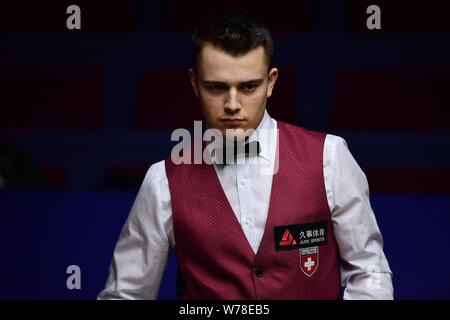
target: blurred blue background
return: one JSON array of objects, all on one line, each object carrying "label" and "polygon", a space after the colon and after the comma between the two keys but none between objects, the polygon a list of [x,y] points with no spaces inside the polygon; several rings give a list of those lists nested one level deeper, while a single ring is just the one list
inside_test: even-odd
[{"label": "blurred blue background", "polygon": [[[274,65],[278,67],[280,75],[266,109],[275,119],[343,137],[368,178],[373,208],[385,241],[385,252],[394,274],[395,299],[450,299],[449,227],[450,221],[450,97],[448,93],[450,73],[450,1],[419,1],[312,0],[267,2],[261,1],[193,2],[168,0],[98,1],[49,0],[22,2],[6,0],[0,4],[0,251],[2,255],[0,266],[0,299],[94,299],[105,283],[115,243],[149,165],[167,157],[173,145],[169,138],[173,129],[183,127],[192,130],[194,120],[202,120],[200,108],[189,85],[187,71],[190,61],[190,38],[194,29],[207,14],[225,8],[248,9],[267,23],[272,32],[275,45]],[[162,299],[175,299],[176,262],[173,254],[158,295]],[[81,7],[81,30],[68,30],[66,8],[73,3]],[[366,9],[372,3],[381,7],[381,30],[368,30]],[[77,264],[81,269],[81,290],[68,290],[66,267]]]}]

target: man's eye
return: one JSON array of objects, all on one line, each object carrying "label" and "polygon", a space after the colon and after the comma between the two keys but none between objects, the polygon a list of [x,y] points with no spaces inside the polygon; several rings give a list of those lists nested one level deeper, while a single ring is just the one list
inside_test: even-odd
[{"label": "man's eye", "polygon": [[218,92],[224,91],[225,89],[225,87],[221,86],[213,86],[209,87],[211,91]]},{"label": "man's eye", "polygon": [[250,92],[254,91],[256,89],[256,85],[250,84],[248,84],[243,87],[245,91]]}]

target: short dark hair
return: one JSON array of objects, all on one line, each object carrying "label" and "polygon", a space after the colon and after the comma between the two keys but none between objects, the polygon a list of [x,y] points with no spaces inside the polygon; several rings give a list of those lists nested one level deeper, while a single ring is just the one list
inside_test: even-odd
[{"label": "short dark hair", "polygon": [[255,48],[262,46],[265,50],[267,66],[270,68],[272,63],[273,51],[273,43],[271,35],[267,27],[261,20],[247,12],[233,11],[224,11],[208,16],[199,26],[192,35],[192,49],[191,54],[192,62],[192,66],[195,72],[197,72],[202,50],[205,44],[210,43],[217,47],[234,56],[244,54]]}]

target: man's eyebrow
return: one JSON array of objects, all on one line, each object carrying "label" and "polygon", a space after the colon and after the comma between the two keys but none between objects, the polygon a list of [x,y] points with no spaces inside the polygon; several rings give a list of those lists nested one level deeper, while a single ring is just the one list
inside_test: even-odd
[{"label": "man's eyebrow", "polygon": [[[227,86],[228,84],[224,82],[218,81],[206,80],[202,80],[204,81],[200,81],[205,85],[218,85]],[[252,84],[258,84],[264,81],[263,79],[253,79],[239,83],[239,85]]]},{"label": "man's eyebrow", "polygon": [[248,84],[258,84],[264,81],[264,79],[253,79],[251,80],[240,83],[243,85]]},{"label": "man's eyebrow", "polygon": [[204,81],[200,81],[205,85],[226,85],[226,83],[218,81],[202,80]]}]

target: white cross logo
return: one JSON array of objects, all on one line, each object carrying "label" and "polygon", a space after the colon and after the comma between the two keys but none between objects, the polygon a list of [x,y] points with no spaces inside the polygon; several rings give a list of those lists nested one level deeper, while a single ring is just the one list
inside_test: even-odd
[{"label": "white cross logo", "polygon": [[304,266],[309,270],[307,271],[311,271],[311,269],[315,264],[315,262],[311,260],[311,256],[310,258],[309,256],[307,262],[304,263]]}]

